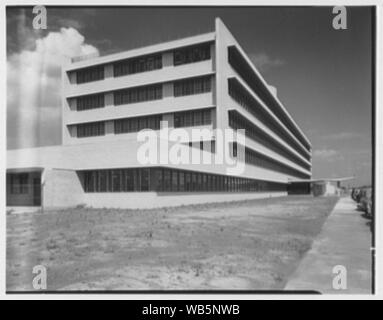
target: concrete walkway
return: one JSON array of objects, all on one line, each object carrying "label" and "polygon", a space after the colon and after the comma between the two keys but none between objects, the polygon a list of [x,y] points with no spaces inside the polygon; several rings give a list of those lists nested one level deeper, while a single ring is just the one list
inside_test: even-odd
[{"label": "concrete walkway", "polygon": [[[298,268],[287,283],[285,290],[316,290],[326,294],[338,293],[343,294],[366,294],[371,293],[371,266],[372,262],[370,249],[371,243],[371,234],[370,227],[366,224],[370,221],[362,217],[363,212],[356,210],[356,204],[351,198],[341,198],[328,218],[323,226],[322,230],[313,244],[312,248],[306,255],[301,262]],[[347,290],[335,290],[333,287],[333,280],[336,275],[333,271],[334,266],[341,265],[345,267],[347,271]]]}]

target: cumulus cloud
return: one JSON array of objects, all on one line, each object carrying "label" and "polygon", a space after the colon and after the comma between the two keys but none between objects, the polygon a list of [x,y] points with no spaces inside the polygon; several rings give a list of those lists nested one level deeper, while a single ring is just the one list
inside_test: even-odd
[{"label": "cumulus cloud", "polygon": [[282,60],[277,58],[272,58],[268,55],[264,53],[259,53],[255,54],[250,54],[249,56],[251,60],[257,68],[261,71],[265,71],[273,67],[276,67],[284,65],[286,63]]},{"label": "cumulus cloud", "polygon": [[35,40],[34,49],[24,49],[8,56],[7,63],[7,128],[8,144],[9,148],[33,146],[44,144],[56,144],[61,142],[61,130],[60,126],[61,112],[61,66],[74,56],[90,54],[99,54],[98,49],[91,45],[85,43],[85,38],[75,28],[62,28],[58,32],[50,32],[44,37]]}]

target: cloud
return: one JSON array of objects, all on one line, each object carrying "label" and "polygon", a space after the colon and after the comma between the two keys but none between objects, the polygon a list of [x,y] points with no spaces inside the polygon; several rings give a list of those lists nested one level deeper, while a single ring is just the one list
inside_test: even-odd
[{"label": "cloud", "polygon": [[250,59],[254,64],[260,71],[265,71],[271,68],[281,66],[285,64],[286,63],[282,60],[277,58],[272,58],[268,55],[264,53],[254,54],[254,53],[249,55]]},{"label": "cloud", "polygon": [[24,49],[8,56],[7,63],[7,135],[9,148],[33,146],[45,144],[55,144],[60,143],[61,131],[61,67],[70,57],[95,53],[99,53],[97,48],[85,43],[85,38],[75,28],[61,28],[58,32],[50,32],[44,37],[36,39],[33,49]]},{"label": "cloud", "polygon": [[341,132],[339,133],[324,135],[321,137],[325,139],[338,140],[351,139],[355,139],[363,137],[364,136],[360,133],[354,132]]},{"label": "cloud", "polygon": [[323,148],[325,149],[319,149],[314,151],[313,156],[317,159],[329,161],[342,160],[343,158],[343,156],[337,151],[333,149],[329,149]]}]

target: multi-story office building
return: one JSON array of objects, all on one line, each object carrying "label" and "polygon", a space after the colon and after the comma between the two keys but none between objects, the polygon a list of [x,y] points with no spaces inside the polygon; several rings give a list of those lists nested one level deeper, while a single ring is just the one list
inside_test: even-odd
[{"label": "multi-story office building", "polygon": [[[221,20],[217,18],[214,32],[105,56],[76,59],[64,67],[62,73],[62,145],[9,151],[7,157],[7,205],[42,205],[46,207],[59,207],[83,204],[95,207],[147,207],[177,205],[201,202],[227,201],[263,197],[286,195],[288,181],[311,179],[311,144],[282,104],[276,94],[263,78]],[[218,130],[231,129],[245,129],[246,145],[236,142],[230,144],[230,157],[246,164],[241,175],[229,175],[226,164],[174,164],[170,163],[142,164],[137,158],[137,153],[142,143],[137,138],[137,133],[145,128],[159,131],[165,120],[171,128],[184,128],[188,133],[192,128],[208,129],[215,133],[209,138],[191,139],[182,143],[182,148],[198,149],[202,156],[208,154],[215,157],[217,153],[216,134]]]}]

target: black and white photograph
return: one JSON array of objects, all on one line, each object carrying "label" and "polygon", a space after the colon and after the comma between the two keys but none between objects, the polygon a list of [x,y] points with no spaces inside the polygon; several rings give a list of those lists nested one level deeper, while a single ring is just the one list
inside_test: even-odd
[{"label": "black and white photograph", "polygon": [[375,240],[376,231],[375,178],[376,56],[376,6],[294,6],[234,5],[128,5],[109,6],[108,2],[84,6],[73,2],[66,5],[5,5],[5,109],[4,167],[5,275],[6,294],[134,293],[289,294],[374,295],[376,291]]}]

